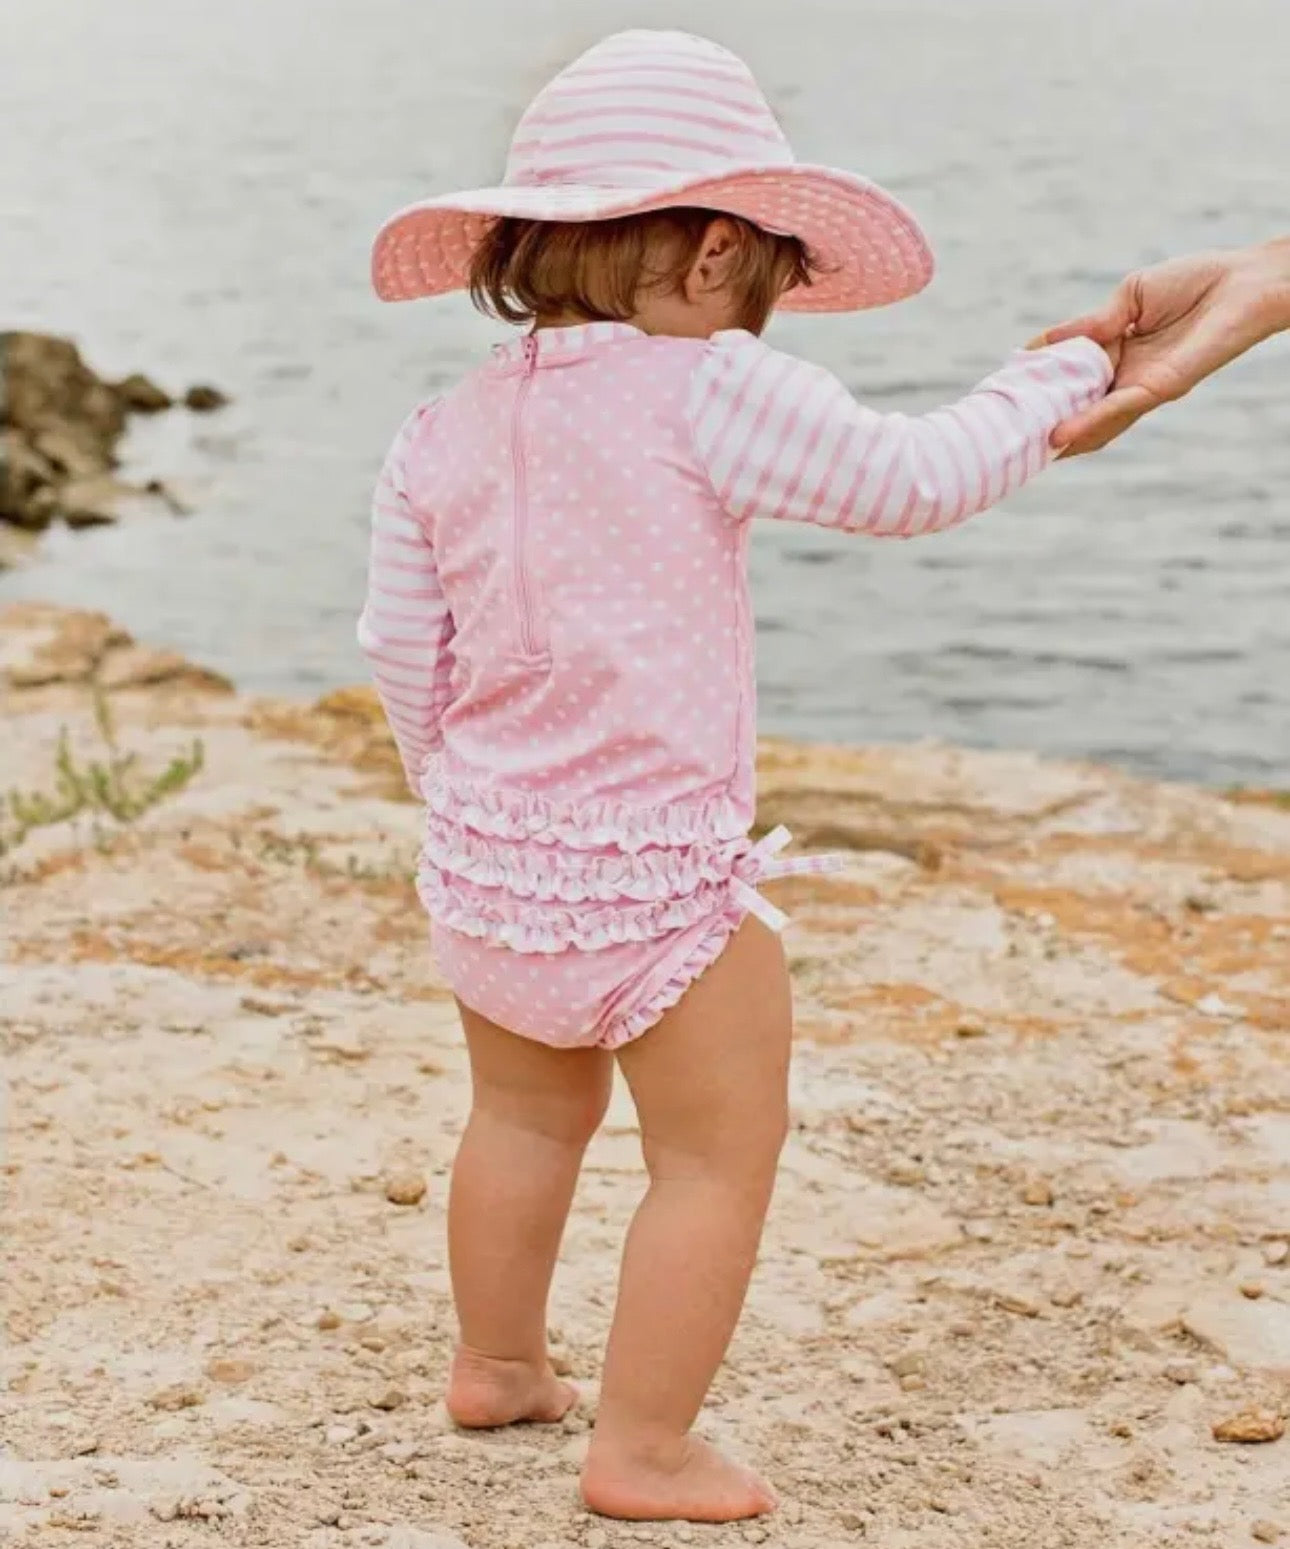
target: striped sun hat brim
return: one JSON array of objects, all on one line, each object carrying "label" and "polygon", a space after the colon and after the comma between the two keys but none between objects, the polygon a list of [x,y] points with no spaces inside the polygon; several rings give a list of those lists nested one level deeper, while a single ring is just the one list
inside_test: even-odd
[{"label": "striped sun hat brim", "polygon": [[389,218],[376,238],[372,262],[373,284],[383,300],[404,300],[449,293],[467,285],[472,254],[491,223],[500,217],[583,223],[689,204],[743,217],[766,229],[796,236],[805,243],[819,272],[813,284],[787,293],[781,305],[790,310],[833,312],[881,306],[907,297],[926,286],[933,268],[930,248],[915,219],[890,193],[859,175],[798,162],[748,67],[723,47],[686,34],[637,31],[610,37],[565,68],[536,98],[518,124],[501,185],[420,201]]}]

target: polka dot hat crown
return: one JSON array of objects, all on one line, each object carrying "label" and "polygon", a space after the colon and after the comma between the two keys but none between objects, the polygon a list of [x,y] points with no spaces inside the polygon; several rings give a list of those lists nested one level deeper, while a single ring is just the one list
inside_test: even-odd
[{"label": "polka dot hat crown", "polygon": [[395,301],[444,294],[467,286],[472,253],[493,220],[504,217],[585,223],[680,206],[696,206],[743,217],[769,231],[801,238],[822,271],[813,285],[792,290],[782,300],[786,310],[838,312],[882,306],[914,295],[928,283],[933,267],[929,245],[912,215],[884,189],[858,175],[798,161],[747,65],[716,43],[681,33],[637,30],[604,39],[563,70],[539,93],[516,127],[502,185],[429,199],[402,210],[387,221],[374,241],[372,283],[381,299]]}]

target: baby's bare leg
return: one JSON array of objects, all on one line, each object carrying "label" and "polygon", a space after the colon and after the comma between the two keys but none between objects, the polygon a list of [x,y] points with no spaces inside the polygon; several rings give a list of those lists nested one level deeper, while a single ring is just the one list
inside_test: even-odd
[{"label": "baby's bare leg", "polygon": [[555,1263],[586,1146],[603,1118],[612,1082],[612,1058],[600,1050],[560,1050],[518,1037],[462,1006],[472,1072],[473,1106],[454,1166],[449,1212],[450,1262],[460,1335],[447,1397],[448,1410],[458,1425],[487,1428],[525,1420],[556,1421],[576,1402],[576,1391],[553,1375],[547,1359],[546,1308]]},{"label": "baby's bare leg", "polygon": [[762,1514],[775,1506],[770,1487],[690,1434],[737,1322],[756,1257],[787,1124],[787,1080],[791,1035],[791,1001],[786,967],[778,938],[754,920],[740,929],[721,958],[655,1028],[619,1055],[640,1115],[650,1186],[628,1235],[595,1432],[583,1476],[583,1497],[592,1510],[620,1518],[726,1521]]}]

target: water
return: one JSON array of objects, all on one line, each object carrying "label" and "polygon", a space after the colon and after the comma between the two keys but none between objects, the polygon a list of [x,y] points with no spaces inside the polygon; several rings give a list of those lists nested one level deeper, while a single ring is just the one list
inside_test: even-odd
[{"label": "water", "polygon": [[[1285,172],[1290,126],[1280,0],[747,0],[328,0],[0,0],[0,322],[75,334],[100,370],[145,369],[173,386],[210,379],[235,394],[235,408],[213,419],[170,416],[136,436],[131,455],[178,486],[196,512],[83,535],[55,533],[32,568],[0,578],[0,596],[36,596],[108,609],[136,631],[216,665],[249,689],[310,695],[362,673],[351,635],[362,588],[368,489],[387,442],[410,403],[467,365],[497,333],[459,300],[384,308],[366,290],[367,240],[386,212],[425,193],[493,179],[516,111],[555,65],[616,25],[682,25],[722,38],[754,63],[801,154],[877,175],[919,210],[937,249],[941,274],[926,297],[875,316],[776,323],[775,341],[826,363],[875,406],[919,410],[959,393],[1046,322],[1094,303],[1126,268],[1171,253],[1290,231]],[[850,742],[934,738],[1113,759],[1141,770],[1219,782],[1290,783],[1290,349],[1269,345],[1102,457],[1070,465],[959,533],[910,545],[877,544],[782,527],[761,532],[755,552],[765,728],[797,736]]]}]

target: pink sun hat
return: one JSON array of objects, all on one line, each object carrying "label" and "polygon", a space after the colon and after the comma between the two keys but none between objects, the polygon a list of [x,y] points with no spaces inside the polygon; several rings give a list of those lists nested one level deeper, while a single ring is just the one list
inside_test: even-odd
[{"label": "pink sun hat", "polygon": [[467,287],[472,254],[492,222],[499,217],[584,223],[687,205],[744,217],[765,230],[801,238],[822,271],[812,285],[787,292],[782,307],[805,312],[841,312],[887,305],[918,293],[930,280],[934,266],[928,242],[912,215],[886,190],[858,175],[798,161],[749,68],[734,54],[714,42],[679,32],[633,30],[608,37],[571,63],[539,93],[518,123],[501,185],[433,198],[391,216],[376,237],[372,258],[373,284],[382,300],[399,301],[444,294]]}]

